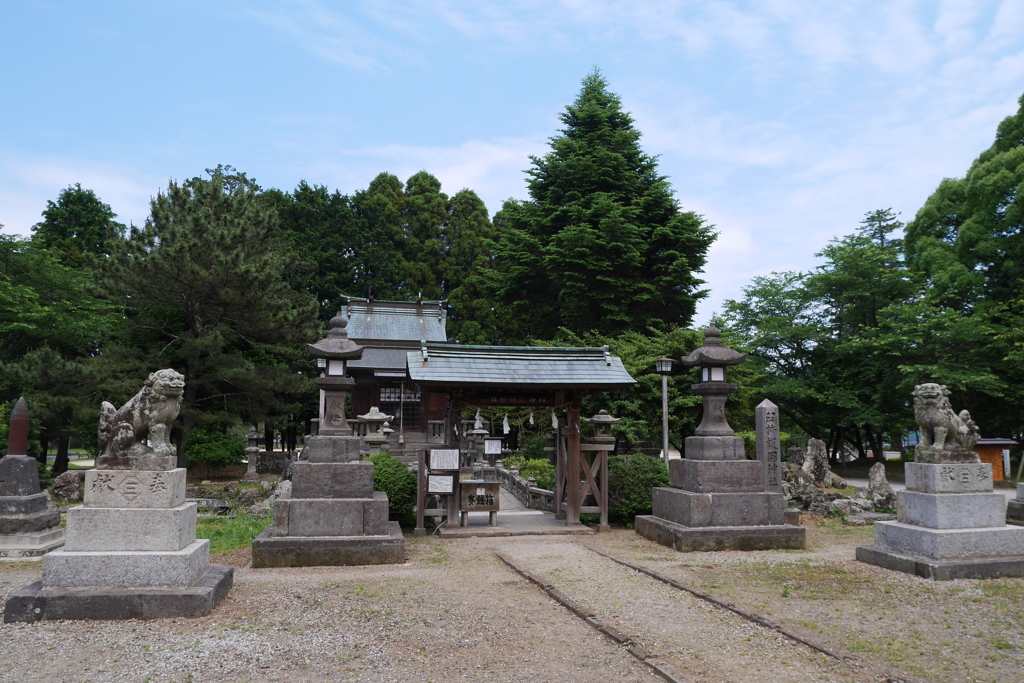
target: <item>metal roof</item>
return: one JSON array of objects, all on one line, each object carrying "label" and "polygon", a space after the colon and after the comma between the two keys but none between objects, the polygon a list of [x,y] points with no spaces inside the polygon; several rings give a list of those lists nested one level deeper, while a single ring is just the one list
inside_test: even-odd
[{"label": "metal roof", "polygon": [[349,337],[360,342],[372,340],[447,341],[445,321],[447,312],[443,306],[443,302],[434,301],[414,302],[368,301],[364,299],[349,298],[348,307],[349,321],[347,329]]},{"label": "metal roof", "polygon": [[407,349],[377,348],[368,347],[364,349],[362,357],[358,360],[349,361],[347,365],[352,369],[395,370],[405,372]]},{"label": "metal roof", "polygon": [[592,388],[608,390],[626,389],[636,383],[625,369],[620,359],[609,354],[607,348],[470,346],[457,344],[427,343],[421,350],[408,352],[407,357],[409,378],[420,384],[442,386],[519,387],[550,388]]}]

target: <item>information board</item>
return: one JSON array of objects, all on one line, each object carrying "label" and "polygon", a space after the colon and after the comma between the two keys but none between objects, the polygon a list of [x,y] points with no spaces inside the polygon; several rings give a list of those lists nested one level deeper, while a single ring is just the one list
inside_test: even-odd
[{"label": "information board", "polygon": [[453,493],[454,487],[454,477],[451,475],[428,475],[428,492],[434,494],[449,494]]},{"label": "information board", "polygon": [[502,447],[502,440],[498,438],[493,439],[489,438],[484,441],[485,448],[484,455],[500,455]]},{"label": "information board", "polygon": [[459,449],[430,449],[430,458],[429,469],[434,470],[459,470]]}]

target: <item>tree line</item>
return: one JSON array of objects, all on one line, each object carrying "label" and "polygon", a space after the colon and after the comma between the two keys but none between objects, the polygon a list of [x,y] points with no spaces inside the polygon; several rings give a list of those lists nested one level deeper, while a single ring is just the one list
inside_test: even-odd
[{"label": "tree line", "polygon": [[951,390],[954,410],[968,409],[985,437],[1024,438],[1024,231],[1024,95],[1017,113],[1001,121],[993,144],[974,161],[963,178],[945,178],[906,226],[888,208],[868,212],[855,232],[830,243],[818,254],[825,262],[812,272],[785,272],[754,278],[741,299],[727,302],[723,320],[737,342],[751,351],[763,391],[803,433],[826,441],[834,453],[847,446],[861,453],[901,447],[904,434],[916,428],[910,395],[915,384],[939,381]]},{"label": "tree line", "polygon": [[223,164],[182,182],[171,181],[151,202],[144,226],[121,225],[114,210],[91,190],[73,184],[48,203],[28,240],[0,235],[0,397],[6,404],[24,394],[32,407],[36,453],[57,443],[56,473],[65,470],[72,437],[94,448],[98,403],[127,401],[150,371],[171,366],[186,375],[186,393],[174,439],[181,445],[193,434],[261,422],[284,431],[312,417],[315,367],[304,346],[324,336],[326,323],[348,296],[406,300],[423,298],[447,300],[449,339],[469,344],[546,344],[562,335],[671,335],[690,324],[698,300],[706,294],[698,277],[715,234],[702,217],[680,207],[667,180],[639,144],[640,134],[599,71],[588,74],[575,101],[560,115],[564,127],[553,136],[548,154],[530,159],[527,200],[507,200],[492,219],[478,195],[469,188],[445,195],[437,178],[423,170],[405,180],[384,172],[350,195],[302,180],[294,190],[265,189],[245,173]]}]

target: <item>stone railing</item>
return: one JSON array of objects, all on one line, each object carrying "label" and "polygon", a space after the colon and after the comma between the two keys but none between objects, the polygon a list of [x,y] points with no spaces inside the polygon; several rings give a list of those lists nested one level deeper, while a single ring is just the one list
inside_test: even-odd
[{"label": "stone railing", "polygon": [[528,508],[555,512],[555,492],[533,485],[534,479],[525,480],[519,476],[517,469],[509,469],[499,466],[492,467],[486,466],[473,466],[474,477],[491,482],[498,482]]}]

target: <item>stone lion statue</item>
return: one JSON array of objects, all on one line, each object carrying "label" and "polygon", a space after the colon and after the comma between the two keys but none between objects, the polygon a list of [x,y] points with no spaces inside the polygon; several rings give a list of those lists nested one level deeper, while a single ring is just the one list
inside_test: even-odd
[{"label": "stone lion statue", "polygon": [[966,409],[957,414],[953,411],[948,397],[951,392],[943,385],[935,383],[926,383],[915,386],[914,393],[915,417],[921,431],[921,441],[916,448],[916,460],[922,462],[979,462],[979,457],[971,451],[980,437],[979,430]]},{"label": "stone lion statue", "polygon": [[[164,369],[150,374],[141,391],[116,411],[111,403],[104,401],[101,406],[98,437],[101,454],[96,463],[97,469],[172,469],[176,464],[176,451],[170,440],[170,426],[178,414],[185,384],[183,375],[172,369]],[[146,445],[147,439],[153,447]]]}]

